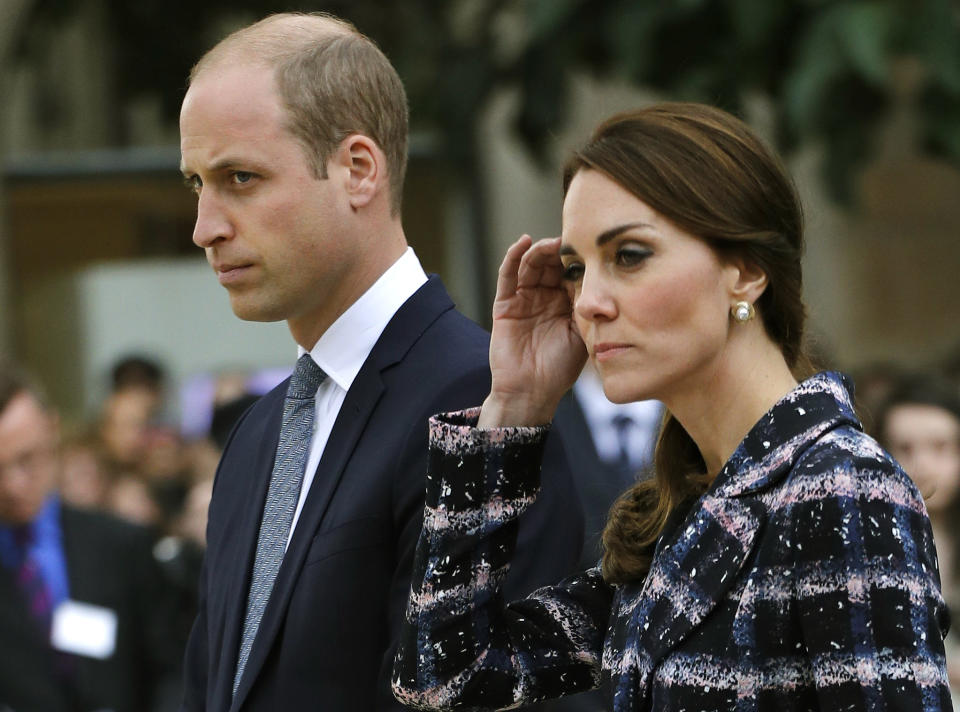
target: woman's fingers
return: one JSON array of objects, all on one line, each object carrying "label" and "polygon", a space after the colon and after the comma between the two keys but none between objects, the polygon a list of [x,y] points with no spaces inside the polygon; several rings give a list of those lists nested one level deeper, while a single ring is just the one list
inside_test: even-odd
[{"label": "woman's fingers", "polygon": [[518,286],[518,273],[523,255],[529,250],[533,239],[528,235],[523,235],[509,247],[499,268],[496,295],[496,299],[508,298],[516,293]]},{"label": "woman's fingers", "polygon": [[559,258],[559,252],[560,238],[551,238],[538,241],[522,255],[519,268],[518,281],[518,287],[530,288],[542,286],[551,288],[559,286],[562,280],[563,266]]}]

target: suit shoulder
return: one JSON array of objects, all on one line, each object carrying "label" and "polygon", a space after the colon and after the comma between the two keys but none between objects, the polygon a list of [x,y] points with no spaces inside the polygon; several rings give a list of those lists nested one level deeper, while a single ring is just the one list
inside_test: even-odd
[{"label": "suit shoulder", "polygon": [[415,354],[416,358],[428,364],[440,373],[460,374],[467,370],[489,373],[489,334],[479,325],[452,308],[438,317],[423,333],[412,347],[411,354]]}]

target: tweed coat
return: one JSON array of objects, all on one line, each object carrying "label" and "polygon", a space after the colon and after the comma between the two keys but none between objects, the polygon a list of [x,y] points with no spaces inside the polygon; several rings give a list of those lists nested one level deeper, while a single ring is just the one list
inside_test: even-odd
[{"label": "tweed coat", "polygon": [[477,410],[438,416],[432,420],[425,517],[417,552],[411,593],[393,678],[394,694],[404,703],[424,709],[502,708],[589,688],[609,677],[615,712],[647,710],[951,710],[942,640],[948,627],[931,530],[922,498],[896,462],[862,431],[852,408],[849,384],[839,374],[821,373],[799,384],[756,423],[702,497],[672,517],[658,543],[645,581],[609,587],[596,568],[506,605],[497,591],[513,551],[517,519],[535,498],[539,485],[539,459],[545,428],[476,429]]}]

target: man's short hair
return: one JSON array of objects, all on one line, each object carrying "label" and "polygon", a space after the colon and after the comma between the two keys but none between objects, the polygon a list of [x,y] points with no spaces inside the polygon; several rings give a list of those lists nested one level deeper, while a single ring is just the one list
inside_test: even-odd
[{"label": "man's short hair", "polygon": [[164,381],[164,371],[158,362],[147,356],[132,354],[123,357],[116,361],[111,368],[110,380],[112,392],[116,392],[133,387],[139,387],[158,392],[162,389]]},{"label": "man's short hair", "polygon": [[21,368],[9,362],[0,362],[0,415],[4,412],[15,398],[22,394],[28,395],[35,399],[43,410],[49,410],[49,402],[45,392],[38,382],[29,374]]},{"label": "man's short hair", "polygon": [[316,176],[327,178],[326,164],[338,144],[350,134],[359,133],[372,138],[386,155],[393,215],[399,214],[407,159],[408,137],[408,106],[404,87],[396,71],[376,44],[347,22],[325,13],[281,13],[272,15],[229,35],[203,56],[190,72],[191,82],[206,68],[221,62],[248,63],[273,67],[279,95],[290,117],[286,128],[304,145]]}]

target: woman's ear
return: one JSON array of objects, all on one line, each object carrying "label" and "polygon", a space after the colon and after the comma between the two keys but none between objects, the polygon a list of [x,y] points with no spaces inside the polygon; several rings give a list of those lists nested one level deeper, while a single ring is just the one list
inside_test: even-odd
[{"label": "woman's ear", "polygon": [[362,134],[351,134],[342,141],[340,147],[340,157],[348,171],[347,191],[350,205],[355,211],[369,204],[385,184],[386,172],[386,156],[372,139]]},{"label": "woman's ear", "polygon": [[753,305],[765,291],[769,281],[766,273],[756,264],[741,257],[736,257],[730,260],[730,273],[731,277],[730,286],[730,296],[732,302],[745,301]]}]

